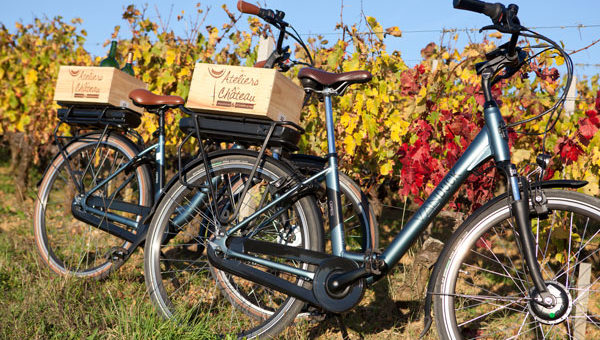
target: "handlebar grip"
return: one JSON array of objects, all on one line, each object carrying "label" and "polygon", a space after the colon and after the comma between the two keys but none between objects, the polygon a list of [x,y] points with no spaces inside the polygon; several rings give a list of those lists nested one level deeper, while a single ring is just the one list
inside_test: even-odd
[{"label": "handlebar grip", "polygon": [[265,64],[266,64],[267,60],[261,60],[263,61],[259,61],[254,64],[253,67],[258,68],[264,68]]},{"label": "handlebar grip", "polygon": [[488,3],[483,1],[475,0],[453,0],[453,7],[457,9],[462,9],[479,13],[484,14],[488,16],[495,22],[499,20],[503,13],[504,6],[499,3]]},{"label": "handlebar grip", "polygon": [[255,15],[259,15],[260,9],[258,6],[251,4],[241,0],[239,0],[237,4],[237,7],[239,11],[243,13]]}]

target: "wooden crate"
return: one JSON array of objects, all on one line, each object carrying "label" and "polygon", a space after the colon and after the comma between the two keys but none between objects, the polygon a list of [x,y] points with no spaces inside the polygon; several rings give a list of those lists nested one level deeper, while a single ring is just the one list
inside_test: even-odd
[{"label": "wooden crate", "polygon": [[186,107],[195,111],[225,114],[247,115],[256,118],[266,118],[277,121],[290,121],[299,123],[304,93],[303,89],[274,69],[270,69],[197,63],[194,70]]},{"label": "wooden crate", "polygon": [[125,107],[137,112],[143,113],[144,109],[134,105],[128,96],[131,91],[135,89],[142,88],[146,89],[147,85],[140,80],[130,75],[115,68],[109,67],[62,66],[61,65],[59,72],[55,90],[54,100],[60,103],[107,104],[118,107]]}]

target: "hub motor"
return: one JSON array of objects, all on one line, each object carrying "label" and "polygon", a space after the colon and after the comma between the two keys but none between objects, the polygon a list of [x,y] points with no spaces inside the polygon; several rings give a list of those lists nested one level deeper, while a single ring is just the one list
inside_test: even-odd
[{"label": "hub motor", "polygon": [[546,283],[549,293],[555,298],[555,304],[547,308],[536,301],[541,301],[541,297],[534,286],[530,291],[531,299],[528,304],[529,310],[536,320],[542,323],[550,325],[557,324],[565,320],[570,314],[572,307],[572,300],[570,294],[568,294],[567,289],[560,283],[553,281],[547,281]]}]

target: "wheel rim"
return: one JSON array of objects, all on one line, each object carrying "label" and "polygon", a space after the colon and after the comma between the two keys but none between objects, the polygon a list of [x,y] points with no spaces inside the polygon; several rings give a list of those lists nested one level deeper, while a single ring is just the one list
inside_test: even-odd
[{"label": "wheel rim", "polygon": [[[104,257],[109,249],[115,247],[127,247],[129,243],[74,218],[71,212],[71,203],[78,192],[70,177],[64,158],[60,155],[52,164],[50,169],[55,169],[52,177],[43,180],[40,188],[44,188],[36,204],[36,239],[41,255],[53,270],[60,274],[87,277],[96,277],[108,272],[114,264]],[[96,143],[77,142],[71,145],[67,151],[72,170],[82,177],[87,191],[93,182],[97,182],[133,157],[133,152],[121,145],[122,141],[108,140],[103,142],[93,158],[98,161],[88,168],[80,165],[90,159]],[[138,204],[148,205],[147,198],[139,189],[148,190],[138,170],[135,177],[113,199],[132,201]],[[101,189],[108,193],[111,190],[116,190],[118,177],[114,182]],[[111,206],[108,201],[105,206]]]}]

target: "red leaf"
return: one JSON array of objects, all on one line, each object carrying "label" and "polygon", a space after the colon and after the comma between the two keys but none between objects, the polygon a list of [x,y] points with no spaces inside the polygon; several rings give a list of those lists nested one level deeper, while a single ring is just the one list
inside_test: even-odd
[{"label": "red leaf", "polygon": [[581,134],[584,138],[588,140],[594,137],[595,134],[598,130],[597,126],[592,123],[589,118],[584,118],[586,119],[580,120],[580,128],[579,130]]},{"label": "red leaf", "polygon": [[477,240],[476,245],[477,247],[487,249],[491,249],[492,245],[491,241],[490,241],[483,237],[481,237]]},{"label": "red leaf", "polygon": [[566,139],[562,136],[558,141],[555,151],[559,154],[562,160],[568,165],[577,160],[578,158],[583,152],[582,148],[572,139]]},{"label": "red leaf", "polygon": [[586,113],[586,115],[589,119],[596,127],[600,127],[600,117],[598,117],[598,111],[594,110],[587,110]]}]

